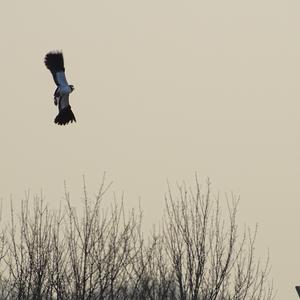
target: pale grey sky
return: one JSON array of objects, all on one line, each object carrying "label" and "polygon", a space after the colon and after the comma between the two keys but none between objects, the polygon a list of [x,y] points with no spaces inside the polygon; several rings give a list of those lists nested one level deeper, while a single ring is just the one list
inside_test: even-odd
[{"label": "pale grey sky", "polygon": [[[210,176],[216,192],[234,192],[241,196],[239,215],[242,225],[259,223],[258,254],[263,255],[269,247],[273,267],[272,272],[279,299],[298,299],[293,286],[300,283],[300,216],[300,136],[299,132],[300,90],[300,2],[295,0],[203,1],[180,1],[174,0],[128,1],[21,1],[11,0],[1,4],[0,21],[1,51],[0,60],[1,103],[0,118],[1,157],[0,162],[0,192],[4,205],[8,204],[10,193],[17,202],[29,187],[34,194],[43,189],[48,201],[58,203],[63,195],[63,180],[67,181],[72,195],[76,196],[81,190],[83,173],[93,194],[105,170],[115,183],[113,189],[120,192],[124,189],[127,208],[136,206],[140,197],[147,224],[156,220],[163,205],[163,195],[166,190],[166,180],[173,182],[184,179],[191,184],[196,170],[201,181]],[[76,87],[71,97],[71,105],[79,122],[62,128],[52,123],[58,109],[53,105],[52,96],[55,87],[50,74],[43,64],[43,58],[48,50],[63,49],[68,81]]]}]

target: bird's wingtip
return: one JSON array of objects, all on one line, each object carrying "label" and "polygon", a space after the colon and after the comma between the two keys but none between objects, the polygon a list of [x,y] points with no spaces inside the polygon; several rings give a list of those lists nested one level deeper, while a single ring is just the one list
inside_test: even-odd
[{"label": "bird's wingtip", "polygon": [[74,114],[71,109],[71,106],[69,105],[60,111],[58,115],[56,117],[54,121],[54,123],[58,124],[59,125],[66,125],[71,122],[71,123],[76,122],[76,119]]},{"label": "bird's wingtip", "polygon": [[58,72],[64,71],[64,60],[62,51],[58,50],[54,50],[49,52],[45,55],[44,62],[46,66],[50,71],[55,73]]}]

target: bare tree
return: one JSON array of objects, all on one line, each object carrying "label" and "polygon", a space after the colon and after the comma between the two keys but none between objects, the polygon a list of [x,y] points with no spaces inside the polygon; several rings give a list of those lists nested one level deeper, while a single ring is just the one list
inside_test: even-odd
[{"label": "bare tree", "polygon": [[69,279],[72,290],[73,299],[94,299],[96,294],[98,299],[123,299],[124,295],[124,286],[128,284],[129,266],[132,260],[134,230],[136,226],[136,220],[133,213],[126,220],[123,204],[119,205],[114,201],[109,211],[105,211],[101,210],[102,198],[108,187],[102,182],[100,189],[94,202],[90,200],[84,186],[84,210],[83,215],[80,219],[72,207],[68,194],[66,193],[68,208],[67,212],[69,221],[66,230],[66,236],[68,248],[69,260]]},{"label": "bare tree", "polygon": [[51,285],[48,284],[49,276],[49,267],[52,248],[52,220],[53,216],[43,201],[43,197],[37,198],[34,201],[33,215],[30,214],[28,201],[30,196],[27,195],[25,201],[22,201],[21,211],[19,218],[18,227],[15,221],[15,213],[11,204],[11,224],[9,232],[9,236],[7,241],[8,251],[6,257],[6,263],[8,267],[9,277],[11,284],[11,294],[18,299],[51,299],[52,290],[50,289]]},{"label": "bare tree", "polygon": [[209,182],[208,180],[206,191],[202,192],[196,177],[195,189],[188,189],[184,183],[177,186],[178,192],[175,197],[170,187],[165,199],[166,205],[166,213],[164,225],[164,237],[171,266],[174,273],[178,291],[176,298],[182,300],[194,300],[201,299],[205,300],[226,299],[272,299],[272,286],[268,286],[269,260],[262,267],[260,262],[254,262],[254,247],[256,232],[252,236],[250,231],[243,232],[240,240],[236,220],[238,200],[233,196],[231,200],[226,199],[227,207],[227,220],[222,216],[219,197],[213,201]]}]

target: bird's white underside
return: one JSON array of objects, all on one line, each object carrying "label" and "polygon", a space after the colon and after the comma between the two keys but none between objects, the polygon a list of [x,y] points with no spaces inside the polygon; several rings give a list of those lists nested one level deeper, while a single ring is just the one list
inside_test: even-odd
[{"label": "bird's white underside", "polygon": [[56,74],[56,78],[58,85],[59,83],[58,92],[60,96],[59,98],[58,96],[58,105],[60,109],[63,109],[69,106],[69,95],[72,91],[66,79],[65,72],[59,72],[57,73]]}]

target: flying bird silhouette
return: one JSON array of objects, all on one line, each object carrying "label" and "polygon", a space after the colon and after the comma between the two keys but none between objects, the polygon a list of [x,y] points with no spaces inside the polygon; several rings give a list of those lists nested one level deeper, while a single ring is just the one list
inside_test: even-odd
[{"label": "flying bird silhouette", "polygon": [[59,112],[54,121],[57,125],[65,125],[71,122],[76,122],[76,119],[71,109],[69,102],[69,95],[74,89],[73,85],[69,85],[66,79],[65,72],[64,64],[64,60],[62,52],[58,51],[52,51],[47,53],[45,57],[44,62],[46,66],[50,71],[53,77],[55,83],[57,87],[54,93],[54,104],[58,106]]}]

